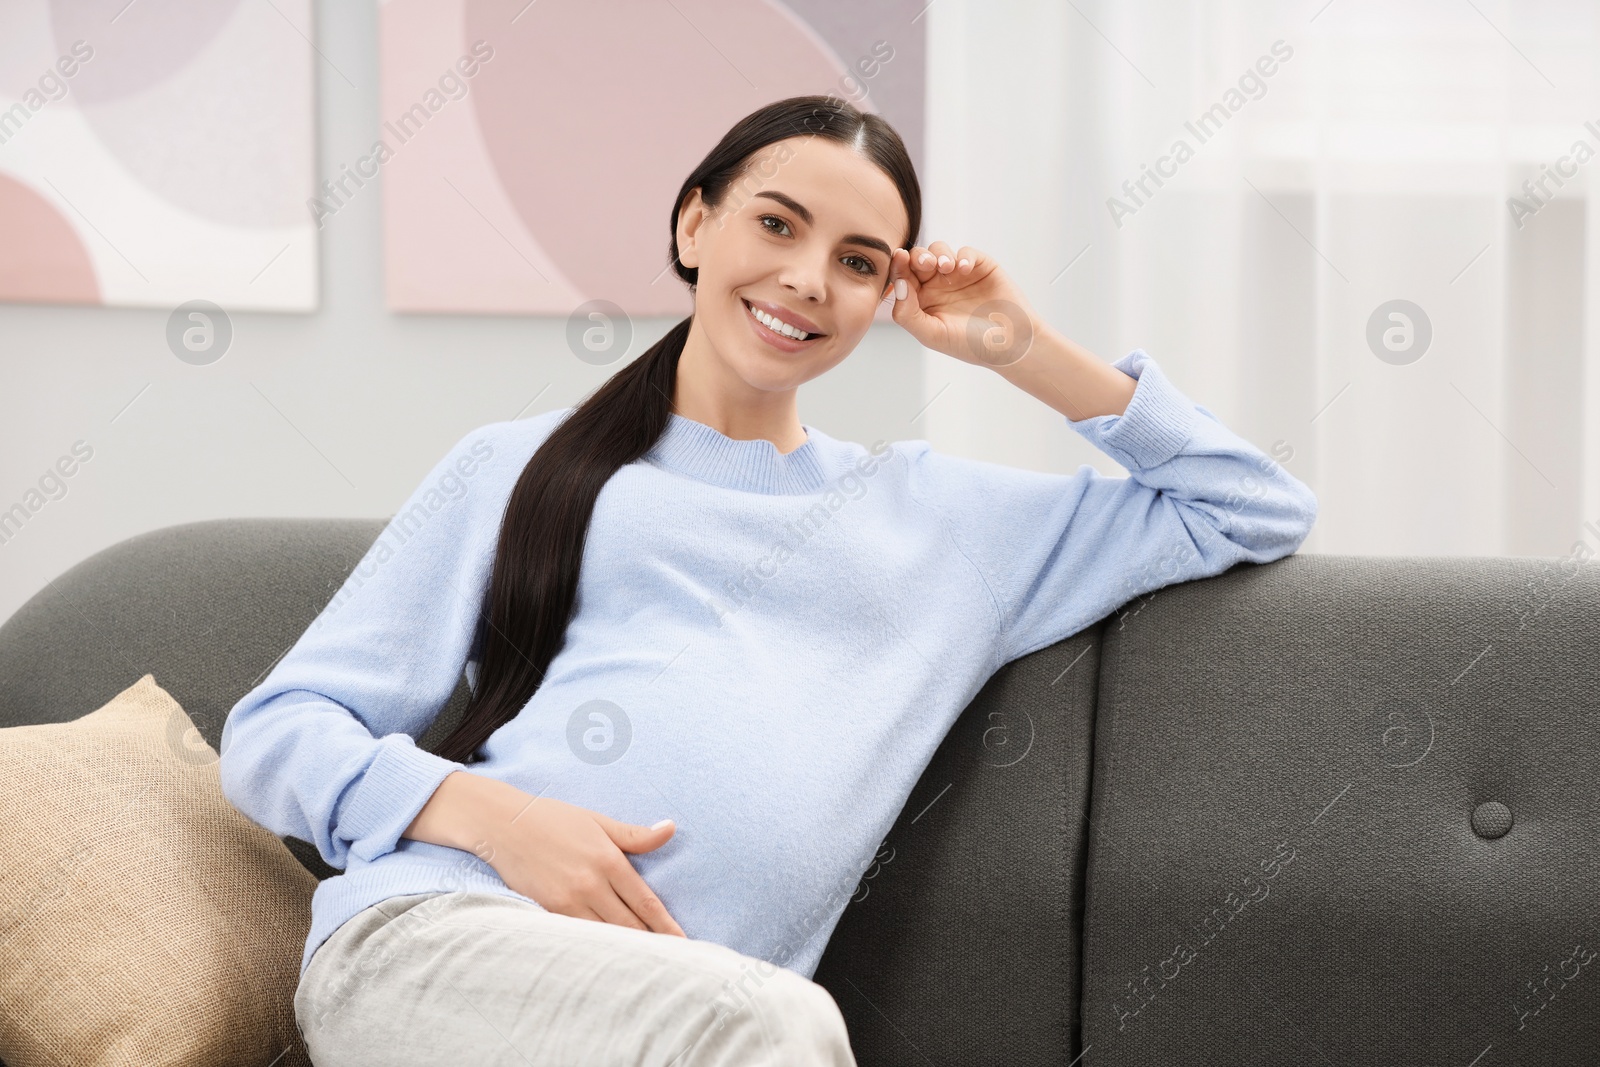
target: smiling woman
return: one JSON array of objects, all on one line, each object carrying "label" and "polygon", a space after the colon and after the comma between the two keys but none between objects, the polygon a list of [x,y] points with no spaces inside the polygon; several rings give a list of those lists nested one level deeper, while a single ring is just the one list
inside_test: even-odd
[{"label": "smiling woman", "polygon": [[[1049,328],[991,258],[970,246],[918,245],[920,189],[900,138],[880,119],[829,97],[796,97],[766,106],[739,122],[682,184],[670,216],[672,266],[694,294],[694,313],[575,408],[482,427],[460,440],[392,521],[396,523],[483,440],[470,491],[413,531],[381,569],[353,577],[328,625],[310,630],[230,712],[219,750],[224,793],[262,826],[315,843],[326,861],[347,870],[318,887],[295,1006],[315,1061],[350,1065],[508,1062],[502,1044],[537,1050],[536,1064],[855,1064],[840,1008],[812,977],[844,910],[934,753],[970,700],[1001,665],[1070,636],[1151,589],[1289,555],[1308,534],[1317,506],[1311,491],[1181,393],[1142,349],[1108,365]],[[892,290],[894,321],[928,349],[990,368],[1057,411],[1133,476],[1049,475],[938,454],[921,440],[862,447],[799,422],[796,389],[848,357]],[[472,661],[471,696],[458,724],[433,752],[416,747]]]},{"label": "smiling woman", "polygon": [[[668,252],[674,269],[695,296],[695,312],[573,410],[530,460],[507,505],[489,598],[490,636],[482,663],[482,685],[438,755],[463,761],[531,699],[561,644],[575,603],[586,535],[599,491],[620,468],[643,457],[664,434],[675,414],[738,441],[769,440],[783,455],[796,451],[808,436],[797,415],[796,389],[847,358],[871,324],[877,304],[888,292],[892,250],[909,246],[921,225],[920,185],[901,138],[884,120],[833,97],[807,96],[778,101],[740,120],[685,180],[674,203]],[[817,336],[799,341],[772,328],[775,321]]]},{"label": "smiling woman", "polygon": [[736,205],[710,200],[704,182],[690,188],[675,224],[677,261],[694,273],[695,311],[679,362],[675,411],[739,440],[770,436],[781,452],[790,452],[805,440],[795,409],[795,389],[843,361],[863,338],[888,290],[893,249],[908,246],[916,231],[907,204],[920,204],[913,178],[902,187],[890,169],[848,141],[808,134],[781,139],[753,153],[740,188],[756,187]]}]

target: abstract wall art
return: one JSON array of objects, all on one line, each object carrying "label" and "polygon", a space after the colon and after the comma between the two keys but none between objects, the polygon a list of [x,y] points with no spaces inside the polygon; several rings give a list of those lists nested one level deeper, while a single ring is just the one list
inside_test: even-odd
[{"label": "abstract wall art", "polygon": [[4,33],[0,35],[0,301],[170,308],[193,299],[207,299],[230,309],[309,311],[317,307],[317,227],[306,205],[314,193],[314,47],[310,0],[5,0]]},{"label": "abstract wall art", "polygon": [[843,0],[716,0],[544,2],[525,0],[386,0],[380,13],[381,116],[369,151],[325,169],[347,179],[326,210],[335,213],[372,175],[382,174],[387,301],[399,311],[566,314],[590,300],[608,300],[630,314],[682,316],[693,306],[681,282],[666,268],[669,209],[681,181],[736,120],[768,102],[794,95],[832,93],[893,122],[920,168],[924,142],[925,0],[890,0],[866,4]]}]

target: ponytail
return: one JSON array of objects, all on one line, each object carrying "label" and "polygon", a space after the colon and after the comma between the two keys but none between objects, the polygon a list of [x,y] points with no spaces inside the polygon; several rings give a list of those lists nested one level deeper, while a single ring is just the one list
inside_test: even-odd
[{"label": "ponytail", "polygon": [[502,521],[494,560],[487,622],[476,689],[457,727],[440,745],[437,755],[465,763],[498,727],[515,715],[536,691],[561,644],[575,601],[589,522],[600,490],[617,470],[647,453],[668,426],[678,364],[693,316],[679,322],[653,346],[617,373],[556,427],[525,466],[511,494]]}]

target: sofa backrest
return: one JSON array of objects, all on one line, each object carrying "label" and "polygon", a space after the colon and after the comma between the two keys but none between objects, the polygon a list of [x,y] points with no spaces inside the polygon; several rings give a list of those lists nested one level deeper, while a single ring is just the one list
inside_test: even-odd
[{"label": "sofa backrest", "polygon": [[[29,600],[0,629],[0,726],[73,720],[103,705],[146,672],[175,697],[210,746],[219,748],[222,726],[231,707],[261,680],[314,620],[383,529],[385,519],[221,519],[165,527],[119,542],[78,563]],[[321,879],[336,874],[309,843],[288,839],[297,858]],[[468,695],[464,676],[446,710],[457,721]]]},{"label": "sofa backrest", "polygon": [[[1470,1062],[1489,1046],[1495,1063],[1577,1063],[1600,1043],[1599,976],[1588,974],[1600,874],[1600,568],[1537,559],[1299,556],[1164,588],[1130,603],[1077,635],[1002,667],[949,731],[845,912],[815,975],[840,1004],[862,1064],[1122,1064],[1168,1062]],[[384,527],[381,519],[231,519],[172,526],[118,543],[68,570],[0,627],[0,726],[74,720],[148,673],[177,698],[214,748],[227,713],[309,626]],[[421,743],[425,748],[455,725],[468,695],[464,679]],[[318,878],[335,874],[306,842],[287,844]]]},{"label": "sofa backrest", "polygon": [[1083,932],[1082,1046],[1085,1066],[1196,1063],[1574,1064],[1600,1062],[1600,650],[1600,566],[1531,558],[1384,558],[1303,555],[1167,588],[1103,626]]}]

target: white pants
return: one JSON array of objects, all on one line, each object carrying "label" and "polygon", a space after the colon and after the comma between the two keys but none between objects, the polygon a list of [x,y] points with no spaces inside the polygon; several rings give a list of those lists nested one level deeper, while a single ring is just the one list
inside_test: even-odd
[{"label": "white pants", "polygon": [[370,907],[343,924],[315,953],[294,995],[296,1019],[316,1067],[437,1067],[457,1064],[492,1067],[856,1067],[843,1018],[827,990],[795,972],[716,944],[551,913],[524,901],[488,893],[448,892],[395,896]]}]

